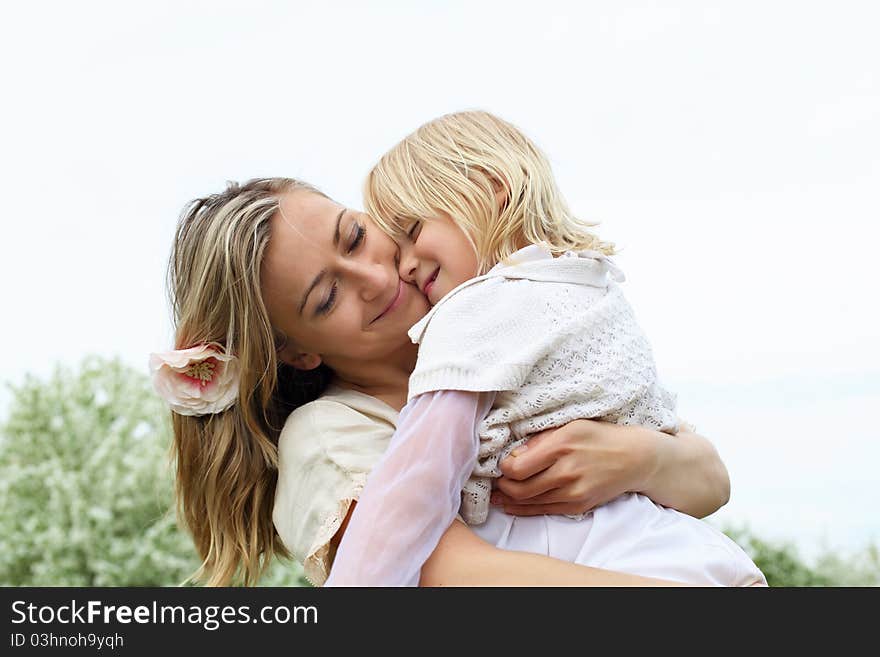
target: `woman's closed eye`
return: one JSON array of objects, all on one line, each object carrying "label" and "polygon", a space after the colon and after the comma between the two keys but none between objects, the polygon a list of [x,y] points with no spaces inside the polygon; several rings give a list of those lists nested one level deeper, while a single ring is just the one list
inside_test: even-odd
[{"label": "woman's closed eye", "polygon": [[[366,227],[353,221],[349,244],[346,250],[346,254],[351,254],[364,244],[366,237]],[[328,314],[332,309],[338,295],[338,283],[333,281],[325,298],[316,308],[315,313],[316,316],[323,316]]]},{"label": "woman's closed eye", "polygon": [[330,287],[329,292],[324,300],[317,307],[315,313],[318,316],[326,315],[332,308],[338,293],[338,283],[334,282]]},{"label": "woman's closed eye", "polygon": [[366,228],[362,225],[354,221],[351,236],[351,240],[347,252],[349,254],[356,250],[364,241],[366,237]]}]

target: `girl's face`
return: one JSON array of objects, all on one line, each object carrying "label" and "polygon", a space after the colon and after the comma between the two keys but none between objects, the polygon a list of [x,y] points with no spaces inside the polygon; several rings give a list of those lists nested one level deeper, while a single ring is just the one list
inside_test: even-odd
[{"label": "girl's face", "polygon": [[401,240],[399,273],[403,280],[415,284],[433,305],[460,284],[476,276],[478,264],[476,254],[464,232],[445,214],[429,220],[415,222],[408,232],[407,238]]},{"label": "girl's face", "polygon": [[365,214],[348,209],[325,197],[307,191],[294,191],[281,198],[281,210],[271,220],[271,235],[261,267],[261,287],[271,323],[288,337],[287,345],[279,352],[282,360],[302,369],[311,369],[323,361],[338,372],[345,372],[377,359],[386,359],[409,343],[406,331],[428,311],[427,301],[414,285],[401,281],[397,267],[398,249],[396,243],[379,230]]}]

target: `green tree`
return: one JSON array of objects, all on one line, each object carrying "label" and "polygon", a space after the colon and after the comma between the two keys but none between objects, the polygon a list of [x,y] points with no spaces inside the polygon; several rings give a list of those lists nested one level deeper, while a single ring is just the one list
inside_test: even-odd
[{"label": "green tree", "polygon": [[[8,420],[0,426],[0,585],[53,586],[173,586],[183,583],[198,567],[198,559],[189,535],[178,527],[173,509],[173,488],[169,457],[171,435],[168,409],[154,393],[146,374],[115,361],[91,356],[74,373],[59,366],[47,382],[28,376],[22,385],[12,388],[13,398]],[[880,552],[874,545],[851,556],[827,551],[811,566],[801,558],[792,544],[763,541],[745,528],[725,528],[725,532],[744,548],[766,575],[770,586],[880,586]],[[298,563],[275,561],[264,577],[260,585],[283,586],[307,585]]]},{"label": "green tree", "polygon": [[[173,479],[169,464],[170,426],[168,409],[154,393],[147,376],[115,360],[90,357],[73,373],[59,366],[46,383],[28,375],[23,384],[14,388],[10,414],[0,431],[0,585],[57,586],[173,586],[183,583],[200,563],[189,535],[178,527],[173,509]],[[264,582],[274,585],[302,585],[301,570],[293,563],[275,563]]]},{"label": "green tree", "polygon": [[745,550],[765,575],[770,586],[779,587],[854,586],[880,586],[880,553],[875,545],[871,545],[853,554],[839,554],[827,549],[810,565],[800,555],[796,547],[788,542],[771,542],[758,537],[745,527],[728,527],[723,531]]}]

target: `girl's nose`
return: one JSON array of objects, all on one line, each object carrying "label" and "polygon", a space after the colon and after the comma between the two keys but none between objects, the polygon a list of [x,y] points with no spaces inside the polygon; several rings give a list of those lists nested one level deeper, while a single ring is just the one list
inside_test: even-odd
[{"label": "girl's nose", "polygon": [[407,242],[399,246],[400,252],[398,272],[400,278],[409,283],[416,282],[416,277],[418,261],[414,254],[413,244]]}]

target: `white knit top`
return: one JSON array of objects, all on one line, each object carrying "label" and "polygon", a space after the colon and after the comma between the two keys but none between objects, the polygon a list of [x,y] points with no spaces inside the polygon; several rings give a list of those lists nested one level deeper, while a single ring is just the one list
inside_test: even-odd
[{"label": "white knit top", "polygon": [[674,434],[677,424],[674,397],[659,385],[651,348],[617,282],[624,277],[608,257],[593,251],[567,253],[555,258],[543,247],[529,245],[485,275],[467,281],[445,296],[408,334],[420,346],[416,368],[410,378],[409,399],[437,390],[497,391],[493,407],[479,426],[478,462],[464,488],[460,515],[470,524],[481,524],[486,517],[492,478],[501,477],[497,463],[531,434],[584,418],[598,418],[620,424],[638,424]]},{"label": "white knit top", "polygon": [[531,434],[583,418],[599,418],[675,432],[674,399],[659,386],[650,347],[615,281],[624,278],[607,257],[595,252],[568,253],[556,258],[538,246],[517,251],[508,261],[450,291],[409,333],[420,346],[417,364],[410,380],[408,403],[400,414],[395,433],[380,463],[370,472],[335,558],[326,586],[415,586],[421,569],[457,512],[467,523],[479,525],[487,519],[492,478],[501,476],[497,462]]}]

